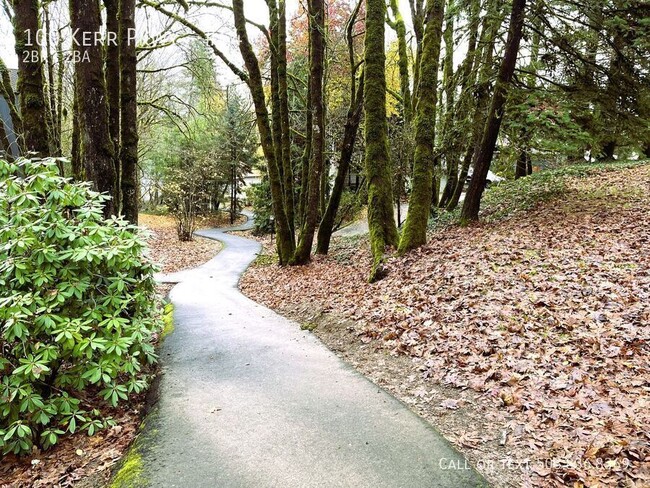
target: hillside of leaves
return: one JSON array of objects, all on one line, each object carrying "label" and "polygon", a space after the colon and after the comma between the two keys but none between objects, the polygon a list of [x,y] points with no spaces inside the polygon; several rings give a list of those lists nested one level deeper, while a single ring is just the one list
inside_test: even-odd
[{"label": "hillside of leaves", "polygon": [[393,257],[387,262],[388,277],[375,284],[366,283],[370,255],[364,239],[338,241],[330,257],[317,257],[308,268],[281,268],[262,258],[244,277],[240,286],[248,296],[282,312],[289,303],[310,303],[310,307],[353,322],[353,340],[416,360],[421,376],[431,383],[475,392],[504,433],[505,443],[521,460],[529,459],[533,468],[520,471],[524,486],[648,486],[650,482],[650,241],[650,164],[631,164],[543,173],[488,191],[484,213],[488,222],[466,228],[447,226],[434,232],[428,245],[402,257]]}]

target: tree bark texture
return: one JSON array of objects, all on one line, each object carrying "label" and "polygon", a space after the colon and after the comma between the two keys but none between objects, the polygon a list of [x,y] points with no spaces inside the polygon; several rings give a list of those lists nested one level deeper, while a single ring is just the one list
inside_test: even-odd
[{"label": "tree bark texture", "polygon": [[246,30],[246,19],[244,13],[243,0],[233,0],[233,10],[235,25],[241,53],[247,72],[246,80],[250,90],[256,113],[256,120],[263,152],[266,160],[272,197],[272,207],[275,221],[277,249],[280,265],[288,264],[295,250],[295,241],[289,225],[283,202],[284,198],[282,183],[273,141],[273,137],[264,92],[264,86],[258,61],[248,37]]},{"label": "tree bark texture", "polygon": [[418,90],[419,97],[416,104],[415,137],[415,152],[412,176],[412,189],[409,201],[409,209],[406,219],[399,247],[399,252],[404,252],[420,246],[426,243],[426,233],[434,186],[433,177],[435,160],[434,155],[435,131],[437,100],[437,86],[442,34],[442,28],[444,13],[444,0],[428,0],[427,7],[427,20],[420,63],[420,78]]},{"label": "tree bark texture", "polygon": [[316,227],[319,216],[320,183],[324,164],[325,135],[324,78],[325,34],[325,7],[324,0],[309,0],[308,6],[311,43],[310,58],[310,94],[312,110],[312,134],[311,155],[309,171],[309,182],[306,212],[306,218],[300,236],[300,240],[292,260],[293,264],[304,264],[309,261]]},{"label": "tree bark texture", "polygon": [[[106,81],[109,111],[109,129],[115,152],[114,164],[116,173],[116,191],[114,197],[115,208],[118,213],[121,208],[121,199],[120,184],[121,170],[119,157],[120,137],[120,47],[119,43],[107,43],[105,50],[105,59]],[[119,17],[120,0],[103,0],[106,14],[106,31],[113,33],[118,34],[120,27]]]},{"label": "tree bark texture", "polygon": [[138,174],[138,145],[139,141],[137,115],[137,57],[135,39],[135,0],[119,0],[119,34],[120,42],[119,46],[120,82],[120,110],[119,114],[120,136],[120,150],[119,154],[120,166],[120,198],[122,206],[122,212],[126,220],[137,225],[138,221],[138,209],[140,190]]},{"label": "tree bark texture", "polygon": [[[75,80],[77,84],[77,109],[79,117],[79,126],[80,158],[86,174],[86,178],[93,181],[96,190],[113,197],[116,190],[116,175],[114,163],[115,151],[109,130],[109,112],[104,70],[102,46],[94,41],[94,33],[101,30],[101,18],[99,0],[70,0],[71,27],[73,31],[77,30],[78,45],[72,45],[78,60],[75,64]],[[107,218],[115,214],[114,200],[110,199],[105,203],[104,214]],[[91,41],[84,42],[84,36],[90,36]]]},{"label": "tree bark texture", "polygon": [[388,142],[388,131],[386,115],[385,41],[385,27],[386,5],[384,0],[366,0],[366,28],[364,46],[365,67],[364,82],[365,137],[366,143],[365,163],[368,182],[368,219],[371,249],[373,257],[373,263],[369,279],[375,281],[384,275],[382,263],[386,247],[395,247],[398,242],[398,234],[393,212],[393,203]]},{"label": "tree bark texture", "polygon": [[499,71],[481,142],[474,160],[474,170],[461,212],[461,221],[465,223],[478,220],[481,200],[497,140],[505,107],[507,93],[515,68],[522,34],[525,12],[525,6],[526,0],[513,0],[509,31],[504,54]]},{"label": "tree bark texture", "polygon": [[18,83],[17,87],[22,124],[22,147],[24,152],[34,152],[38,156],[47,156],[49,152],[49,146],[47,120],[47,109],[44,88],[43,61],[40,48],[36,41],[37,33],[40,28],[39,9],[41,3],[37,0],[13,0],[14,15],[13,19],[15,42],[15,51],[18,58]]}]

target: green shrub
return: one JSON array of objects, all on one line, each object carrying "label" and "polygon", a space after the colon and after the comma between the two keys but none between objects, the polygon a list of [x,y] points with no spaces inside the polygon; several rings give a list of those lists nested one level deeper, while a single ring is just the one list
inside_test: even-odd
[{"label": "green shrub", "polygon": [[271,192],[270,183],[267,177],[263,177],[261,182],[253,185],[247,189],[247,197],[250,201],[252,205],[254,214],[254,224],[253,233],[257,235],[272,234],[275,229],[272,209],[271,204]]},{"label": "green shrub", "polygon": [[152,339],[160,327],[153,277],[154,267],[145,254],[146,248],[139,229],[118,219],[102,220],[102,203],[108,198],[93,191],[84,183],[75,183],[58,175],[56,160],[22,160],[12,163],[0,159],[0,359],[0,448],[3,453],[25,454],[35,446],[48,449],[64,434],[85,431],[90,435],[112,422],[100,412],[147,388],[147,365],[156,361]]}]

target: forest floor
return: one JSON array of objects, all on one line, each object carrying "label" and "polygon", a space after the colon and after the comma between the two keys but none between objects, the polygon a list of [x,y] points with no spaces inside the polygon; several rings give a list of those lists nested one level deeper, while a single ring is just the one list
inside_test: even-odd
[{"label": "forest floor", "polygon": [[[97,405],[117,422],[118,426],[106,431],[102,431],[91,437],[81,434],[62,438],[56,446],[45,452],[37,451],[21,460],[9,455],[0,461],[0,488],[18,488],[61,487],[96,488],[106,486],[112,471],[126,451],[136,435],[146,408],[146,394],[141,394],[116,409],[105,409],[103,404]],[[218,241],[198,237],[189,242],[179,242],[176,233],[176,223],[172,217],[140,214],[140,225],[152,232],[148,240],[152,258],[164,272],[174,272],[195,267],[214,257],[223,248]],[[226,217],[220,215],[200,220],[200,227],[211,227],[229,225]],[[159,285],[159,293],[164,297],[172,285]]]},{"label": "forest floor", "polygon": [[388,276],[378,283],[367,284],[370,257],[366,237],[336,238],[330,256],[317,256],[308,267],[280,268],[275,263],[270,239],[262,239],[265,250],[241,281],[241,289],[250,297],[297,321],[379,386],[386,388],[438,428],[495,486],[650,486],[650,207],[650,165],[633,164],[547,172],[491,189],[484,197],[483,223],[464,228],[446,224],[451,217],[439,216],[426,246],[402,257],[392,256],[387,261]]}]

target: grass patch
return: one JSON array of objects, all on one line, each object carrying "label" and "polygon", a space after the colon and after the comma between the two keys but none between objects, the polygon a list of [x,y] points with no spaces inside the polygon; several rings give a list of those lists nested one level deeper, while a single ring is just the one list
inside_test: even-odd
[{"label": "grass patch", "polygon": [[161,340],[165,338],[171,334],[175,329],[173,317],[174,309],[173,303],[169,302],[164,305],[163,314],[162,320],[164,325],[160,336]]},{"label": "grass patch", "polygon": [[481,218],[488,223],[503,220],[519,212],[529,210],[541,203],[563,196],[568,190],[567,182],[574,178],[583,178],[612,171],[619,171],[633,168],[649,164],[649,161],[625,161],[621,162],[584,164],[569,166],[559,169],[539,172],[518,180],[503,182],[487,190],[482,201]]},{"label": "grass patch", "polygon": [[[640,161],[627,161],[603,163],[590,163],[568,166],[563,168],[538,172],[522,179],[505,181],[486,190],[481,203],[481,219],[485,222],[497,222],[508,218],[519,212],[534,209],[538,204],[562,197],[569,191],[568,181],[575,178],[583,178],[609,172],[631,169],[650,164],[648,160]],[[434,209],[430,218],[428,225],[429,232],[437,232],[459,224],[462,205],[462,201],[455,210]],[[634,197],[639,196],[644,192],[640,190],[627,194],[625,190],[614,188],[600,188],[585,194],[587,198],[598,198],[603,199],[618,195]]]},{"label": "grass patch", "polygon": [[266,254],[260,253],[256,258],[251,265],[253,267],[265,267],[274,265],[278,263],[278,259],[277,255],[273,254]]}]

